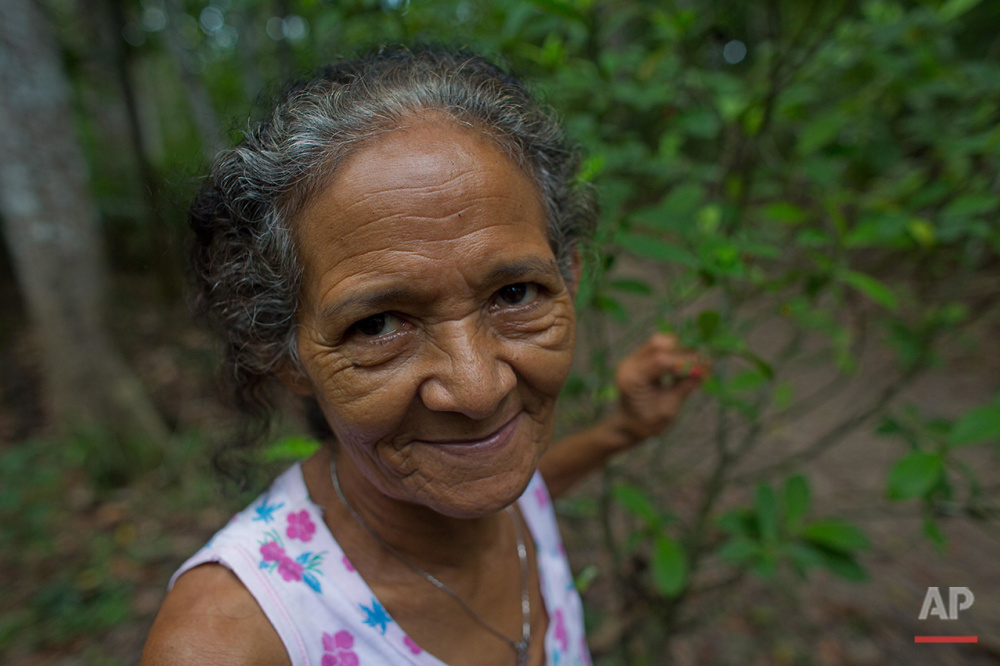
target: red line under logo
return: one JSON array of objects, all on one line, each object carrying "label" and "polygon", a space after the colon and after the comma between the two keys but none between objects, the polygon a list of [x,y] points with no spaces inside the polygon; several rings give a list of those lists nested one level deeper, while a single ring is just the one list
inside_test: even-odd
[{"label": "red line under logo", "polygon": [[978,636],[915,636],[915,643],[978,643]]}]

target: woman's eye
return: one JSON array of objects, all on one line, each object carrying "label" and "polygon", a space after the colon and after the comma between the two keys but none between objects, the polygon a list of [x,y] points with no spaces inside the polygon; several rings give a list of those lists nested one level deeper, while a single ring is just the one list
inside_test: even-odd
[{"label": "woman's eye", "polygon": [[510,306],[525,305],[535,300],[538,295],[538,285],[531,283],[515,283],[502,288],[497,292],[498,298],[501,304]]},{"label": "woman's eye", "polygon": [[356,322],[352,327],[353,330],[365,337],[379,337],[391,334],[398,330],[403,324],[402,320],[398,317],[390,313],[379,313]]}]

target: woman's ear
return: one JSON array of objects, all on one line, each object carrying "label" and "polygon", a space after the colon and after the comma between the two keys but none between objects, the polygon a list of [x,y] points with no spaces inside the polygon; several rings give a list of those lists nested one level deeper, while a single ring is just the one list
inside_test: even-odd
[{"label": "woman's ear", "polygon": [[286,358],[281,363],[275,372],[275,375],[283,385],[295,393],[299,395],[308,397],[314,395],[314,392],[312,384],[308,377],[298,364]]}]

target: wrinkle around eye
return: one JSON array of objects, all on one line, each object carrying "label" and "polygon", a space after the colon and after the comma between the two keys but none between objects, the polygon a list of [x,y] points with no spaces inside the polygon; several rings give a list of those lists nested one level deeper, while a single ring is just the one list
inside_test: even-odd
[{"label": "wrinkle around eye", "polygon": [[400,323],[398,328],[390,333],[374,336],[367,336],[357,332],[349,332],[338,346],[345,359],[352,368],[368,368],[372,369],[399,361],[411,355],[415,348],[414,344],[414,336],[417,332],[416,327],[403,319],[397,318]]},{"label": "wrinkle around eye", "polygon": [[499,309],[497,313],[498,330],[507,337],[531,339],[543,346],[560,345],[565,337],[572,335],[574,316],[558,303],[541,301],[529,304],[520,308]]},{"label": "wrinkle around eye", "polygon": [[323,364],[335,369],[337,373],[353,369],[370,368],[387,364],[408,355],[408,351],[412,349],[413,334],[417,332],[416,327],[398,315],[394,315],[401,323],[395,331],[383,335],[373,336],[366,336],[355,331],[353,324],[345,330],[317,333],[310,342],[314,354],[336,359],[332,364],[328,361]]}]

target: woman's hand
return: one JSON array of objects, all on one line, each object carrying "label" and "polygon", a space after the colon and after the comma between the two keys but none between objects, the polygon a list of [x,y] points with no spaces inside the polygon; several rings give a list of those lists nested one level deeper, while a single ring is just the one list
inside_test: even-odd
[{"label": "woman's hand", "polygon": [[555,443],[540,460],[539,468],[553,497],[559,496],[588,474],[604,465],[608,458],[662,432],[671,424],[688,396],[709,373],[710,363],[693,351],[681,348],[674,335],[655,334],[621,361],[617,368],[615,379],[619,394],[618,404],[611,414],[592,426]]},{"label": "woman's hand", "polygon": [[616,428],[626,435],[625,446],[631,446],[660,433],[672,423],[686,399],[708,374],[711,365],[695,352],[681,347],[675,335],[655,334],[624,358],[617,367],[615,381],[620,395],[617,409],[611,416]]}]

